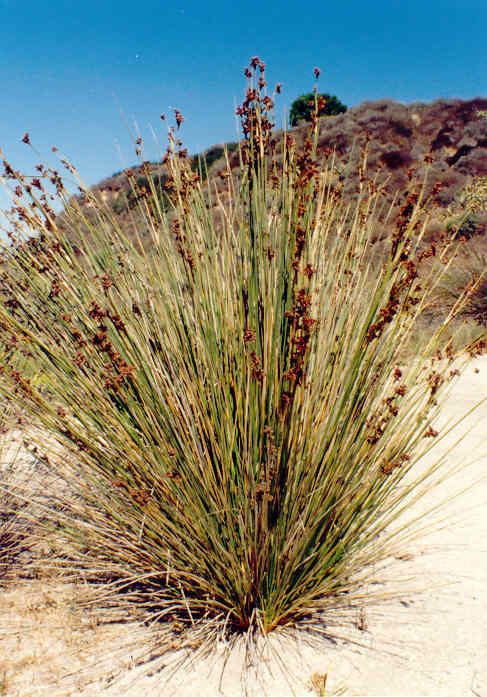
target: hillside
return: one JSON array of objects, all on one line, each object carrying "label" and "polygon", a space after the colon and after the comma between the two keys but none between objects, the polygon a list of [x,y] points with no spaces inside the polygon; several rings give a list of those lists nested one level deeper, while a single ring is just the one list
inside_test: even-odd
[{"label": "hillside", "polygon": [[[351,197],[358,189],[357,166],[362,154],[361,148],[368,139],[367,167],[370,175],[378,174],[380,180],[391,195],[408,187],[410,176],[413,183],[423,181],[426,156],[431,156],[431,167],[428,179],[430,191],[435,183],[440,183],[442,187],[436,196],[437,203],[445,208],[461,204],[462,195],[469,186],[487,176],[487,98],[477,98],[469,101],[453,100],[438,100],[430,104],[416,103],[408,105],[386,100],[365,102],[341,115],[321,118],[319,136],[319,152],[325,157],[332,151],[336,152],[339,177],[344,183],[343,194]],[[131,204],[131,187],[125,170],[105,179],[94,187],[113,208],[116,213],[122,215]],[[147,170],[158,181],[164,181],[164,167],[159,163],[148,163],[130,168],[140,186],[146,184]],[[216,145],[202,154],[206,159],[209,176],[217,175],[224,165],[222,145]],[[478,202],[476,208],[480,217],[479,226],[484,223],[485,204],[485,200]],[[305,136],[306,124],[292,130],[293,136],[299,141]],[[238,159],[235,144],[228,144],[233,153],[230,159],[236,166]],[[199,156],[195,154],[193,162],[196,168]]]},{"label": "hillside", "polygon": [[[346,202],[357,195],[360,185],[360,167],[366,149],[367,175],[380,186],[393,205],[393,212],[378,226],[377,239],[387,241],[395,218],[411,191],[419,190],[426,180],[425,195],[430,196],[430,218],[424,238],[425,246],[440,239],[446,233],[468,241],[448,280],[447,296],[456,296],[465,285],[485,271],[487,256],[487,97],[468,100],[438,100],[430,104],[418,103],[406,105],[386,100],[364,103],[340,115],[321,118],[319,126],[318,153],[321,158],[333,158],[334,186]],[[150,244],[150,237],[138,203],[149,189],[150,176],[164,206],[168,200],[164,187],[167,176],[164,164],[146,162],[102,180],[93,189],[110,207],[129,234],[136,231],[138,237]],[[215,145],[202,154],[191,156],[192,167],[198,170],[204,158],[207,166],[200,169],[206,187],[209,181],[221,192],[226,186],[223,171],[226,167],[223,145]],[[468,313],[477,322],[487,325],[487,279],[478,286]],[[231,168],[238,168],[239,156],[237,144],[231,142],[227,147]],[[303,141],[308,130],[306,123],[290,131],[298,144]]]}]

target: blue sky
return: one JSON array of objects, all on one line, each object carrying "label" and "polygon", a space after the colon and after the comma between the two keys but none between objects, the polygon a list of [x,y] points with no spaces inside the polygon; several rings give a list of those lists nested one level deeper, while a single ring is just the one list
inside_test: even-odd
[{"label": "blue sky", "polygon": [[60,0],[0,0],[0,145],[18,168],[30,167],[31,157],[20,141],[25,130],[43,154],[55,143],[73,160],[89,184],[135,161],[130,135],[135,120],[146,142],[146,159],[158,158],[158,147],[152,143],[149,127],[151,123],[163,143],[165,138],[159,114],[177,106],[186,118],[181,134],[191,152],[200,151],[212,143],[236,139],[234,104],[241,98],[244,85],[242,70],[251,55],[259,55],[267,62],[269,83],[283,82],[283,95],[277,109],[284,110],[296,96],[310,90],[313,84],[312,68],[321,67],[320,89],[337,94],[349,106],[384,97],[407,102],[445,97],[467,98],[487,94],[487,0],[349,0],[345,2],[273,0],[248,3],[227,1],[191,2]]}]

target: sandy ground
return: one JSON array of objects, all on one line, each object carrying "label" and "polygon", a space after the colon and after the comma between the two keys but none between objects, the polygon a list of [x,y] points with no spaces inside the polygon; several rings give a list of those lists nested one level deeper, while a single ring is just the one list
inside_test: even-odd
[{"label": "sandy ground", "polygon": [[[264,676],[262,685],[249,671],[248,695],[278,697],[343,694],[367,697],[461,697],[466,696],[487,697],[487,401],[460,428],[468,435],[447,456],[448,463],[465,466],[416,505],[415,514],[420,514],[468,487],[463,495],[448,502],[442,512],[443,526],[407,545],[385,572],[378,570],[378,582],[405,582],[402,597],[368,608],[362,616],[351,616],[345,632],[357,644],[322,640],[311,647],[301,639],[299,645],[277,638],[271,644],[276,654],[263,658],[258,669]],[[29,697],[36,695],[67,695],[119,697],[239,697],[245,693],[240,677],[242,653],[235,649],[220,680],[223,661],[221,652],[209,659],[193,662],[164,683],[160,675],[144,676],[136,665],[136,650],[130,649],[146,639],[143,630],[134,630],[127,624],[98,625],[94,616],[79,611],[76,600],[83,588],[37,580],[23,580],[0,592],[0,696]],[[473,363],[455,386],[441,417],[444,423],[463,414],[487,394],[487,356]],[[103,656],[114,672],[121,667],[123,671],[122,683],[111,684],[109,677],[94,683],[87,679],[101,667]],[[458,430],[438,444],[435,456],[448,451],[459,436]],[[88,665],[92,667],[67,682],[56,682],[59,677]],[[321,687],[319,676],[328,675],[326,691]],[[422,587],[421,595],[410,589]],[[117,646],[128,647],[112,654]]]}]

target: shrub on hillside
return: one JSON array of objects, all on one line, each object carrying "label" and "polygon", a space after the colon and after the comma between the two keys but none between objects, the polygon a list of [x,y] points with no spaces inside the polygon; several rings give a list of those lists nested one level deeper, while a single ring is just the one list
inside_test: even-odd
[{"label": "shrub on hillside", "polygon": [[340,114],[346,112],[347,108],[336,96],[325,93],[318,94],[312,93],[302,95],[294,100],[291,106],[289,117],[290,124],[293,128],[300,122],[307,122],[311,121],[312,115],[316,112],[318,116],[331,116]]}]

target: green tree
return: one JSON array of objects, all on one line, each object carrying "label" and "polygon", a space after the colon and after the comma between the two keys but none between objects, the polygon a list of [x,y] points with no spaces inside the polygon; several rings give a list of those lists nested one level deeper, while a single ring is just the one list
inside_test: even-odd
[{"label": "green tree", "polygon": [[[313,112],[315,108],[315,96],[312,92],[300,96],[292,103],[290,111],[290,124],[292,128],[297,125],[299,121],[310,121]],[[318,116],[328,116],[335,115],[346,112],[347,108],[335,95],[323,93],[316,95],[316,103],[318,107]]]}]

